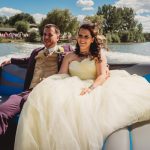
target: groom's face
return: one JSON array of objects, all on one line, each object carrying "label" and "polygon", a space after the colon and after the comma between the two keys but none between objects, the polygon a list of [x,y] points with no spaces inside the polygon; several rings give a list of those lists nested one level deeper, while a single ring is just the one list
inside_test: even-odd
[{"label": "groom's face", "polygon": [[50,27],[48,28],[44,28],[43,37],[43,42],[46,48],[50,48],[54,47],[57,43],[59,39],[59,35],[56,33],[55,28],[56,27]]}]

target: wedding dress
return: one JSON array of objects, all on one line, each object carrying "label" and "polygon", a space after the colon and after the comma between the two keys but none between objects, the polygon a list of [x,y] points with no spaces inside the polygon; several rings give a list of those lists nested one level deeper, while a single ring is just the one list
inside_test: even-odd
[{"label": "wedding dress", "polygon": [[72,61],[69,66],[70,76],[66,74],[59,74],[49,77],[36,86],[29,96],[29,97],[22,110],[17,130],[15,144],[15,150],[100,150],[106,137],[111,133],[116,130],[136,122],[150,119],[150,85],[144,78],[136,75],[131,75],[125,71],[114,70],[110,72],[110,76],[103,85],[96,88],[90,93],[82,96],[80,94],[82,88],[90,86],[93,82],[96,76],[96,69],[94,60],[90,60],[87,58],[80,62]]}]

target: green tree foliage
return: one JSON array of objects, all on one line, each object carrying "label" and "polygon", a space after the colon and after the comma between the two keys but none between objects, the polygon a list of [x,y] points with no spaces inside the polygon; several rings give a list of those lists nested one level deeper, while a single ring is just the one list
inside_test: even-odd
[{"label": "green tree foliage", "polygon": [[0,27],[5,27],[3,26],[8,27],[9,26],[8,23],[8,18],[5,16],[0,16]]},{"label": "green tree foliage", "polygon": [[40,37],[39,32],[35,31],[31,31],[29,34],[29,35],[26,40],[28,42],[39,42],[40,41]]},{"label": "green tree foliage", "polygon": [[84,22],[89,22],[89,21],[98,25],[100,35],[101,34],[103,34],[103,27],[102,29],[103,22],[104,20],[102,15],[95,15],[93,16],[87,16],[84,18]]},{"label": "green tree foliage", "polygon": [[103,5],[102,7],[98,7],[97,15],[103,15],[104,20],[103,23],[103,28],[104,34],[109,34],[111,41],[114,42],[119,41],[117,36],[119,36],[121,42],[140,42],[144,41],[144,37],[142,33],[143,29],[142,24],[138,24],[138,23],[135,19],[135,14],[132,8],[126,8],[128,7],[120,8],[110,5]]},{"label": "green tree foliage", "polygon": [[116,43],[120,43],[120,38],[118,34],[119,33],[107,33],[106,36],[108,42],[110,43],[115,42]]},{"label": "green tree foliage", "polygon": [[25,21],[31,24],[34,23],[35,23],[35,19],[33,18],[34,17],[27,13],[19,13],[21,14],[17,14],[9,18],[8,23],[12,26],[14,26],[17,21]]},{"label": "green tree foliage", "polygon": [[147,42],[148,40],[150,43],[150,33],[144,33],[144,36]]},{"label": "green tree foliage", "polygon": [[73,34],[74,35],[76,33],[77,29],[79,26],[79,22],[77,21],[77,17],[74,17],[68,9],[63,9],[65,10],[59,9],[55,9],[53,10],[46,15],[48,16],[44,19],[42,21],[39,26],[39,30],[41,35],[42,35],[43,29],[46,24],[52,23],[58,26],[62,34],[66,32],[66,33],[69,32]]},{"label": "green tree foliage", "polygon": [[0,16],[0,24],[4,24],[8,22],[8,20],[6,16]]},{"label": "green tree foliage", "polygon": [[141,23],[137,25],[137,31],[138,33],[142,33],[143,29],[143,28]]},{"label": "green tree foliage", "polygon": [[112,38],[110,33],[108,33],[106,34],[107,42],[110,43],[112,42]]},{"label": "green tree foliage", "polygon": [[29,26],[29,24],[27,22],[23,21],[17,21],[15,25],[17,31],[20,32],[27,33]]},{"label": "green tree foliage", "polygon": [[[130,33],[127,31],[123,31],[119,33],[120,35],[120,40],[123,42],[129,42]],[[133,42],[133,41],[132,40],[132,42]]]},{"label": "green tree foliage", "polygon": [[136,30],[130,31],[123,31],[119,33],[120,40],[123,42],[145,42],[144,34],[143,33],[139,33],[138,30],[134,29]]},{"label": "green tree foliage", "polygon": [[103,24],[104,35],[105,34],[110,32],[114,32],[118,31],[119,26],[120,28],[121,22],[121,18],[120,9],[117,10],[116,7],[114,7],[110,5],[103,5],[102,7],[98,7],[98,10],[97,15],[102,15],[104,19]]},{"label": "green tree foliage", "polygon": [[135,19],[135,14],[132,8],[130,8],[124,7],[122,10],[123,23],[122,24],[122,30],[132,30],[136,27],[137,23],[137,21]]},{"label": "green tree foliage", "polygon": [[112,32],[118,32],[134,29],[136,25],[136,21],[134,19],[135,15],[133,10],[134,9],[125,7],[123,8],[118,8],[114,6],[110,5],[103,5],[102,7],[98,7],[97,15],[103,15],[104,19],[104,29],[105,33]]},{"label": "green tree foliage", "polygon": [[120,39],[117,33],[113,33],[111,34],[112,42],[119,43],[120,43]]}]

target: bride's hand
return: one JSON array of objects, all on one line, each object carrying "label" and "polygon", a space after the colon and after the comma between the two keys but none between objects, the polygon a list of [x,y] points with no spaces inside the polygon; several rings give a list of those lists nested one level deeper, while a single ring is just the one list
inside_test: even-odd
[{"label": "bride's hand", "polygon": [[89,88],[83,88],[80,94],[81,95],[85,95],[86,93],[90,93],[92,89],[88,87]]}]

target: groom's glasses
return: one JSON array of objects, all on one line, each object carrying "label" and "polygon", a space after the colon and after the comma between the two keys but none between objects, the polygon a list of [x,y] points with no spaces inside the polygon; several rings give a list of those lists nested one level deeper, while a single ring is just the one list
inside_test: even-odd
[{"label": "groom's glasses", "polygon": [[78,38],[81,38],[88,39],[92,37],[89,35],[84,35],[80,34],[79,33]]}]

